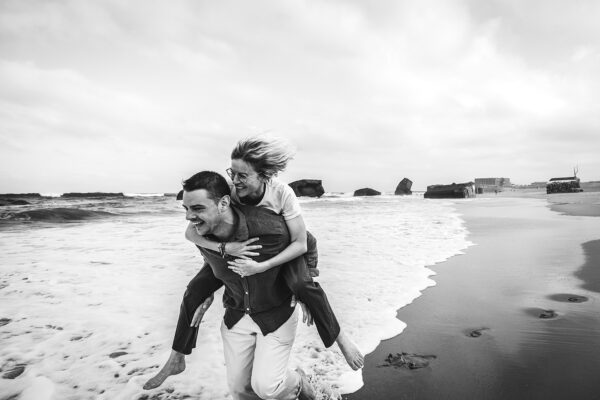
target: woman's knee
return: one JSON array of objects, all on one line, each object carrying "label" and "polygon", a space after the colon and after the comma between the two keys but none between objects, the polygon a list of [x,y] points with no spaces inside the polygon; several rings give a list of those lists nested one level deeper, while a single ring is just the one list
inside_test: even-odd
[{"label": "woman's knee", "polygon": [[290,290],[294,293],[299,300],[301,300],[305,298],[309,289],[307,288],[311,285],[313,285],[313,283],[309,281],[299,280],[292,282],[290,286]]}]

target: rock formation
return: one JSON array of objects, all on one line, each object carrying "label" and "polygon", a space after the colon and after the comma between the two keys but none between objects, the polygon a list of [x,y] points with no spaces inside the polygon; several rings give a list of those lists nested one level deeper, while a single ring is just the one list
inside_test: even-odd
[{"label": "rock formation", "polygon": [[319,197],[323,195],[325,191],[322,185],[322,180],[310,179],[300,179],[302,180],[295,181],[289,184],[289,185],[294,191],[297,197],[303,197],[301,196],[312,197]]},{"label": "rock formation", "polygon": [[473,182],[469,182],[465,183],[453,183],[449,185],[435,185],[427,186],[427,190],[423,197],[428,198],[464,198],[475,197],[474,184]]},{"label": "rock formation", "polygon": [[413,183],[410,179],[406,178],[403,178],[397,186],[394,194],[397,195],[408,195],[412,194],[411,188]]},{"label": "rock formation", "polygon": [[361,188],[363,189],[359,189],[354,192],[354,196],[372,196],[381,195],[381,192],[375,190],[370,188]]},{"label": "rock formation", "polygon": [[95,198],[116,197],[124,197],[124,193],[115,193],[95,192],[83,193],[75,192],[71,192],[69,193],[65,193],[61,195],[61,197],[66,198]]}]

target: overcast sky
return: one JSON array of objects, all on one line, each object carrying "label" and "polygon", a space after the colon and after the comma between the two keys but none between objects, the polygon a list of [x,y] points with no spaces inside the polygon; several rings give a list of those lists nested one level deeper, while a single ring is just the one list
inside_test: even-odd
[{"label": "overcast sky", "polygon": [[600,1],[505,0],[499,1],[322,1],[297,0],[247,1],[50,1],[0,0],[0,192],[122,191],[127,192],[178,192],[181,179],[206,168],[224,173],[232,147],[239,138],[261,133],[286,138],[297,147],[297,155],[281,178],[288,182],[302,178],[322,179],[327,191],[351,191],[364,186],[391,192],[404,176],[414,181],[413,189],[422,189],[431,184],[469,181],[477,177],[509,177],[513,183],[527,183],[571,174],[577,164],[582,180],[600,180]]}]

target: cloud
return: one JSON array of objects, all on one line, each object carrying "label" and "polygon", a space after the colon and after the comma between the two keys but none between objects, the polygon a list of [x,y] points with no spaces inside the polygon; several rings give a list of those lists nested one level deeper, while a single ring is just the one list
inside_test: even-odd
[{"label": "cloud", "polygon": [[[525,181],[546,177],[547,160],[555,160],[560,148],[569,148],[592,169],[600,170],[590,153],[598,143],[600,36],[596,22],[600,11],[594,2],[577,2],[459,1],[379,2],[294,0],[286,2],[195,1],[153,2],[7,1],[0,3],[0,135],[3,176],[14,162],[26,165],[42,157],[65,187],[78,183],[66,178],[74,167],[93,176],[100,165],[113,180],[103,183],[127,186],[146,175],[157,177],[142,184],[152,192],[202,168],[225,169],[230,149],[238,138],[262,131],[285,137],[296,144],[300,152],[285,177],[325,177],[331,190],[352,190],[359,181],[392,189],[406,173],[422,188],[429,182],[469,180],[480,171],[521,177]],[[39,180],[25,166],[23,173],[31,191]]]}]

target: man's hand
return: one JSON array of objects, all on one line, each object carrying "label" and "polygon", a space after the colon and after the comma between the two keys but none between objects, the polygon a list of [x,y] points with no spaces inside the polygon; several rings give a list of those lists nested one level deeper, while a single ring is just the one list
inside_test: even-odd
[{"label": "man's hand", "polygon": [[190,326],[193,327],[198,327],[205,313],[211,305],[214,299],[214,295],[210,294],[212,295],[206,299],[196,310],[192,319]]},{"label": "man's hand", "polygon": [[242,277],[253,275],[257,273],[264,272],[265,269],[261,267],[259,263],[255,261],[250,259],[245,259],[239,258],[232,261],[228,261],[229,266],[227,267],[234,272],[238,274]]},{"label": "man's hand", "polygon": [[235,257],[240,257],[245,258],[257,256],[260,254],[251,250],[257,250],[262,248],[262,245],[249,245],[252,243],[260,239],[258,238],[251,238],[243,242],[230,242],[226,243],[225,248],[225,253]]},{"label": "man's hand", "polygon": [[295,295],[293,295],[291,300],[290,307],[294,307],[297,305],[295,304],[300,304],[303,314],[303,320],[302,322],[307,324],[307,326],[311,326],[314,322],[313,318],[309,310],[306,305],[302,302],[298,301],[297,300]]}]

